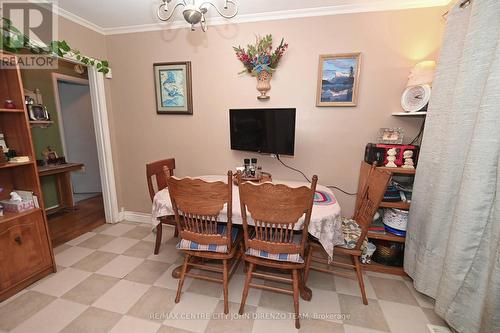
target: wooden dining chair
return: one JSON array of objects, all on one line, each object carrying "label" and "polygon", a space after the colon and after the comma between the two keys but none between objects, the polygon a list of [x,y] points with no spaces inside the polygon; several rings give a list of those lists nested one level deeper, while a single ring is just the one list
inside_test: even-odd
[{"label": "wooden dining chair", "polygon": [[[175,167],[175,159],[173,158],[166,159],[157,161],[146,164],[146,175],[149,193],[150,195],[151,201],[153,201],[155,194],[159,191],[167,187],[167,175],[172,177]],[[169,216],[160,217],[160,222],[156,228],[156,239],[154,251],[155,255],[159,253],[162,237],[162,225],[165,224],[174,226],[176,228],[174,236],[178,237],[178,232],[174,215]]]},{"label": "wooden dining chair", "polygon": [[[308,228],[311,216],[315,191],[318,177],[314,176],[310,187],[305,186],[293,188],[280,184],[264,183],[256,185],[249,182],[242,182],[240,173],[238,175],[241,212],[243,220],[243,227],[245,251],[243,258],[248,264],[245,283],[239,313],[243,314],[248,292],[250,287],[293,295],[294,308],[296,316],[295,323],[296,328],[300,328],[299,315],[299,286],[303,290],[301,270],[305,267],[304,258],[308,236]],[[292,289],[287,289],[252,283],[253,277],[271,281],[288,283],[292,285]],[[291,279],[274,274],[254,271],[257,266],[291,271]],[[303,216],[302,231],[298,233],[294,232],[294,228]]]},{"label": "wooden dining chair", "polygon": [[[239,248],[242,238],[242,234],[238,228],[233,228],[232,221],[232,172],[229,170],[227,181],[207,182],[200,179],[167,177],[168,187],[177,225],[181,239],[177,246],[185,255],[175,300],[177,304],[180,300],[183,284],[186,276],[203,280],[222,283],[224,296],[224,314],[229,313],[228,300],[228,284],[231,277],[237,268],[241,255]],[[202,270],[221,273],[223,278],[217,278],[210,276],[189,272],[188,268],[194,267]],[[222,265],[218,264],[210,264],[197,260],[191,260],[197,258],[218,260],[222,261]],[[220,222],[219,218],[223,211],[225,205],[227,222]]]},{"label": "wooden dining chair", "polygon": [[[371,223],[386,190],[390,177],[390,173],[376,169],[376,167],[363,162],[360,169],[360,180],[358,186],[358,201],[356,204],[355,213],[352,218],[342,218],[342,230],[344,238],[344,245],[334,247],[334,255],[341,255],[350,257],[352,264],[346,262],[336,261],[335,258],[330,262],[324,257],[329,257],[319,242],[315,239],[311,239],[309,252],[307,257],[304,275],[304,281],[307,281],[310,269],[318,271],[339,275],[353,279],[353,275],[341,272],[327,268],[323,268],[325,264],[342,268],[350,269],[354,269],[360,288],[363,302],[366,306],[369,303],[366,296],[360,259],[367,242],[366,239],[368,228]],[[314,262],[321,263],[323,267],[311,265]],[[323,256],[313,256],[315,252],[320,252]]]}]

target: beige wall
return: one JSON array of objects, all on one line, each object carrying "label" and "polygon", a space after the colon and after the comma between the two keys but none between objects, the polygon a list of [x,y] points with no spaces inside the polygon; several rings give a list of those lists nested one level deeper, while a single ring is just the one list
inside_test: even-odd
[{"label": "beige wall", "polygon": [[[211,26],[207,33],[191,32],[187,29],[106,36],[108,55],[113,71],[111,86],[111,98],[113,102],[113,123],[116,133],[115,161],[117,172],[117,181],[120,185],[119,204],[129,211],[149,212],[151,206],[145,181],[145,162],[175,156],[177,165],[176,175],[222,174],[240,164],[245,157],[257,156],[265,171],[270,171],[275,179],[300,179],[301,176],[283,167],[276,161],[267,156],[229,150],[228,108],[279,107],[297,107],[297,119],[295,156],[283,160],[309,175],[317,174],[322,184],[339,186],[349,191],[356,190],[359,164],[363,157],[365,143],[375,141],[379,127],[405,127],[407,141],[417,133],[422,119],[399,119],[390,115],[400,110],[400,97],[410,69],[419,60],[436,58],[443,31],[442,8],[425,9],[354,14],[219,26]],[[358,107],[316,108],[315,103],[318,57],[322,53],[362,52],[363,59]],[[270,101],[262,103],[256,99],[255,77],[236,75],[243,68],[233,54],[232,45],[252,43],[255,35],[272,33],[276,40],[284,36],[290,46],[271,82]],[[182,61],[192,61],[193,78],[194,116],[156,115],[152,63],[157,62]],[[352,212],[354,198],[336,193],[346,215]]]},{"label": "beige wall", "polygon": [[105,36],[62,17],[59,17],[58,24],[58,40],[66,40],[70,46],[79,50],[86,55],[97,58],[107,58],[106,41]]},{"label": "beige wall", "polygon": [[[106,37],[103,35],[64,18],[59,16],[58,25],[58,40],[66,40],[70,46],[79,50],[84,54],[88,56],[100,59],[108,59],[108,55],[106,41]],[[114,159],[116,162],[114,166],[115,172],[117,176],[116,181],[117,192],[120,197],[121,189],[121,182],[118,176],[118,161],[117,152],[119,148],[117,144],[115,132],[115,125],[112,120],[113,118],[112,114],[111,85],[111,80],[105,79],[105,85],[106,103],[108,111],[109,123],[112,149]]]}]

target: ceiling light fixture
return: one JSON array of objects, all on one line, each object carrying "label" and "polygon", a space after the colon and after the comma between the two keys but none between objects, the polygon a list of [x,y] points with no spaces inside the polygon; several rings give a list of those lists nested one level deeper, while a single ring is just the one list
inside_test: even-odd
[{"label": "ceiling light fixture", "polygon": [[[191,30],[195,31],[195,25],[199,23],[204,33],[207,29],[205,14],[208,12],[209,5],[215,8],[219,15],[227,19],[235,17],[238,12],[238,7],[234,1],[230,0],[226,0],[222,11],[214,4],[208,1],[204,2],[199,5],[196,5],[196,0],[189,1],[183,0],[178,2],[170,12],[169,5],[173,0],[163,0],[159,7],[157,13],[158,18],[162,21],[168,21],[173,15],[177,7],[182,6],[184,7],[183,14],[184,18],[191,26]],[[222,13],[229,11],[229,14]],[[233,9],[229,9],[229,7],[233,7]]]}]

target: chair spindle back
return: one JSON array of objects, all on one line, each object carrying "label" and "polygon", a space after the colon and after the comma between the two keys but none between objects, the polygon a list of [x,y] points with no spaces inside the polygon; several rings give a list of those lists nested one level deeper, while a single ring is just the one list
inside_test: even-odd
[{"label": "chair spindle back", "polygon": [[379,207],[387,188],[388,183],[391,177],[391,174],[385,171],[378,170],[375,166],[371,166],[363,161],[360,172],[367,172],[366,179],[361,189],[362,192],[358,195],[357,209],[353,218],[362,229],[362,233],[355,248],[359,249],[368,231],[368,226],[372,223],[373,218]]},{"label": "chair spindle back", "polygon": [[[180,179],[173,177],[167,177],[167,183],[178,229],[180,233],[180,237],[184,239],[193,241],[204,245],[208,244],[227,245],[229,250],[231,249],[232,215],[232,172],[228,170],[227,183],[221,181],[211,182],[188,177]],[[225,203],[227,206],[227,222],[219,222],[219,216],[223,210]],[[223,235],[217,231],[220,224],[226,224],[226,231]]]},{"label": "chair spindle back", "polygon": [[[240,173],[238,175],[240,202],[243,221],[244,239],[246,248],[266,251],[270,253],[284,253],[304,255],[304,250],[308,235],[308,228],[311,216],[317,180],[317,176],[314,176],[310,187],[302,186],[295,189],[282,184],[263,183],[257,185],[250,182],[242,182]],[[301,238],[298,242],[294,239],[294,229],[300,218],[305,215],[304,219]],[[249,219],[247,215],[247,210],[250,215],[254,226],[254,234],[251,238],[249,232]]]}]

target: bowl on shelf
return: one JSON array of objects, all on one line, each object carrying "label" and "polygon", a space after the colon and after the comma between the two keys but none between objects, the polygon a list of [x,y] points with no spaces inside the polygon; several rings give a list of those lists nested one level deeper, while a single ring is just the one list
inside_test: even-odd
[{"label": "bowl on shelf", "polygon": [[402,237],[406,237],[406,231],[402,231],[397,229],[392,228],[386,225],[384,225],[384,227],[385,231],[395,235],[398,236]]},{"label": "bowl on shelf", "polygon": [[405,236],[407,227],[408,217],[409,211],[405,210],[393,208],[385,209],[383,219],[384,226],[387,232],[395,234],[399,236]]}]

